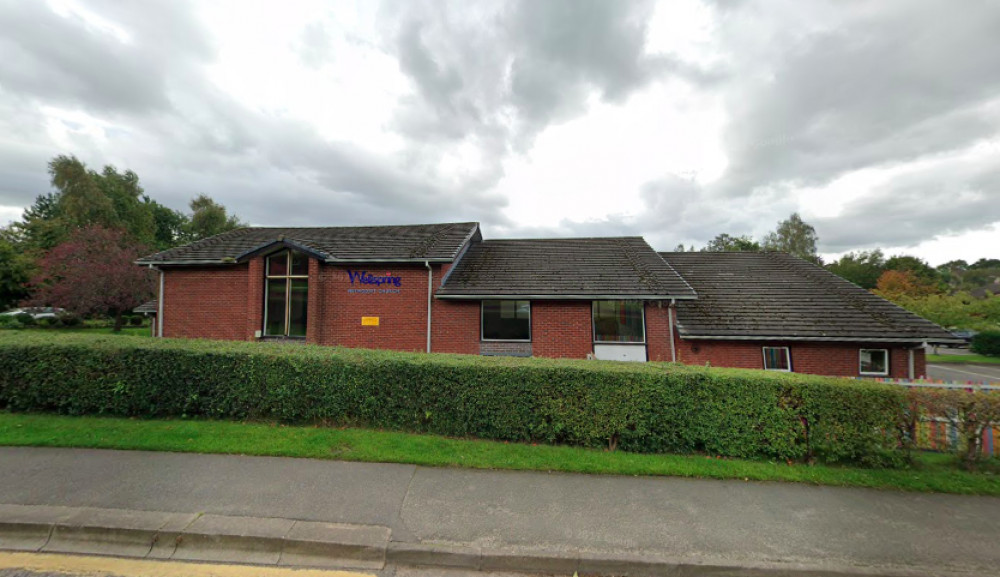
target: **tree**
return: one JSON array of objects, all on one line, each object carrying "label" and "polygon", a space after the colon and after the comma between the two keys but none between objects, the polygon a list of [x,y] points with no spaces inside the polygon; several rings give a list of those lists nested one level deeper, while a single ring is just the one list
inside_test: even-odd
[{"label": "tree", "polygon": [[718,235],[707,244],[702,250],[702,252],[757,252],[761,251],[761,247],[759,243],[755,241],[750,237],[746,235],[735,237],[725,233]]},{"label": "tree", "polygon": [[154,229],[154,242],[157,250],[165,250],[187,241],[190,228],[190,218],[182,212],[168,208],[146,197],[145,201],[153,215]]},{"label": "tree", "polygon": [[974,270],[981,269],[1000,269],[1000,259],[991,259],[981,258],[974,263],[968,266],[969,268]]},{"label": "tree", "polygon": [[28,304],[36,306],[58,306],[81,315],[108,314],[115,318],[114,331],[120,331],[122,324],[122,314],[154,296],[154,276],[150,270],[134,265],[134,261],[141,255],[150,252],[147,248],[138,244],[122,231],[98,226],[90,226],[73,232],[67,240],[50,250],[39,262],[40,273],[30,282],[33,294]]},{"label": "tree", "polygon": [[817,236],[814,227],[804,222],[798,213],[793,213],[788,219],[779,223],[776,230],[767,234],[764,238],[762,244],[764,250],[785,252],[816,264],[822,264],[816,248]]},{"label": "tree", "polygon": [[206,195],[202,194],[193,199],[189,206],[192,211],[189,228],[190,240],[198,240],[210,237],[231,230],[245,226],[236,216],[228,216],[226,209],[223,205],[217,203]]},{"label": "tree", "polygon": [[885,261],[883,253],[879,248],[870,251],[850,252],[843,256],[839,260],[825,266],[829,271],[867,290],[873,290],[877,285],[879,278],[885,270]]},{"label": "tree", "polygon": [[904,272],[910,272],[925,284],[930,285],[939,285],[941,282],[941,277],[938,271],[932,267],[923,260],[917,257],[906,255],[897,255],[888,259],[885,264],[885,269]]},{"label": "tree", "polygon": [[882,297],[895,302],[904,297],[917,298],[939,293],[937,286],[919,277],[911,271],[887,270],[879,278],[874,293]]},{"label": "tree", "polygon": [[13,306],[28,295],[27,284],[31,276],[32,260],[15,246],[7,237],[3,234],[0,238],[0,310],[5,310]]}]

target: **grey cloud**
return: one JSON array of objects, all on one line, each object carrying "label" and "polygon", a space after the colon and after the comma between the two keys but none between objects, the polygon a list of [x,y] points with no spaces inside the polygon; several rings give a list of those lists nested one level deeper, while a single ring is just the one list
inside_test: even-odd
[{"label": "grey cloud", "polygon": [[169,105],[166,69],[185,63],[188,57],[205,58],[210,53],[195,22],[186,18],[187,11],[184,3],[116,3],[110,13],[115,15],[114,21],[132,35],[127,44],[105,31],[96,30],[77,16],[59,16],[42,2],[0,2],[0,51],[5,55],[0,61],[0,87],[7,91],[62,105],[81,106],[93,111],[108,112],[147,112],[164,109]]},{"label": "grey cloud", "polygon": [[[1000,92],[1000,55],[994,40],[1000,36],[1000,10],[995,3],[974,1],[958,9],[951,5],[927,1],[883,3],[841,11],[842,18],[819,31],[782,39],[786,48],[774,54],[759,46],[731,46],[743,74],[730,86],[728,107],[733,115],[726,137],[731,166],[719,188],[732,196],[740,196],[759,186],[780,182],[807,185],[824,184],[849,171],[868,166],[906,162],[927,154],[960,148],[996,132],[1000,119],[990,104]],[[727,14],[727,26],[735,27],[745,23],[739,12]]]},{"label": "grey cloud", "polygon": [[1000,159],[994,157],[986,162],[961,161],[905,174],[875,188],[863,197],[848,205],[842,213],[834,218],[815,219],[814,223],[824,251],[839,252],[860,248],[877,247],[912,247],[928,239],[930,230],[936,235],[957,234],[985,227],[1000,220]]}]

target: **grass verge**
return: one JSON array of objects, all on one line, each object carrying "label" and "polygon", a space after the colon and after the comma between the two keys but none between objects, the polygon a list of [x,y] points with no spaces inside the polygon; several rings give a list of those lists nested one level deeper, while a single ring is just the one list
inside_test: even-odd
[{"label": "grass verge", "polygon": [[964,364],[968,363],[991,364],[996,364],[1000,365],[1000,357],[989,357],[972,353],[960,355],[939,355],[927,354],[927,362],[940,364],[951,363],[955,363]]},{"label": "grass verge", "polygon": [[436,436],[379,431],[216,421],[158,420],[57,416],[0,412],[0,445],[17,446],[74,447],[296,457],[357,461],[404,463],[431,466],[627,475],[651,475],[763,481],[779,481],[898,490],[1000,496],[1000,465],[988,462],[980,472],[971,473],[958,468],[954,456],[919,452],[913,467],[906,469],[870,469],[714,458],[702,455],[650,455],[566,447],[455,439]]}]

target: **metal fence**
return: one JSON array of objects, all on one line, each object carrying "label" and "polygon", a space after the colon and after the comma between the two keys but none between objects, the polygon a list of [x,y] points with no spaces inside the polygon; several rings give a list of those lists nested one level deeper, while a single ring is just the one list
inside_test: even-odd
[{"label": "metal fence", "polygon": [[[915,446],[920,449],[945,452],[957,452],[962,449],[963,441],[954,423],[946,419],[936,418],[924,418],[917,424]],[[903,386],[909,388],[936,388],[958,390],[965,390],[970,392],[991,391],[1000,391],[1000,385],[994,383],[973,381],[958,382],[926,379],[900,379],[878,378],[876,379],[863,379]],[[1000,457],[1000,424],[983,430],[982,445],[984,454],[993,457]]]}]

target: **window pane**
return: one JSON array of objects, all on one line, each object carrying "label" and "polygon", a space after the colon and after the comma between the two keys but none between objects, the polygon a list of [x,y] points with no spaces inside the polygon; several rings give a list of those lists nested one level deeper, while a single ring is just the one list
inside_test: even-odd
[{"label": "window pane", "polygon": [[887,351],[883,350],[861,350],[861,373],[883,374],[887,374]]},{"label": "window pane", "polygon": [[492,340],[530,340],[530,301],[508,301],[492,300],[483,302],[482,315],[483,339]]},{"label": "window pane", "polygon": [[283,252],[271,256],[267,258],[267,276],[283,276],[287,274],[287,264],[288,252]]},{"label": "window pane", "polygon": [[304,279],[291,280],[290,310],[289,317],[289,336],[298,336],[302,337],[306,336],[307,309],[308,293],[308,281]]},{"label": "window pane", "polygon": [[767,370],[790,370],[787,348],[781,347],[764,347],[764,368]]},{"label": "window pane", "polygon": [[269,279],[267,282],[267,294],[266,298],[267,306],[265,324],[265,335],[285,335],[285,329],[286,279]]},{"label": "window pane", "polygon": [[292,269],[291,274],[297,276],[304,276],[308,275],[308,257],[303,254],[293,252],[291,255],[291,263]]},{"label": "window pane", "polygon": [[644,342],[643,313],[643,303],[639,301],[593,301],[593,314],[595,341],[604,342],[639,343]]}]

